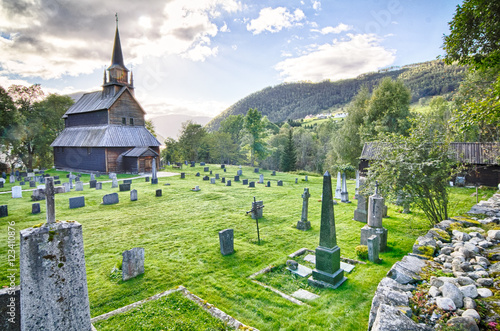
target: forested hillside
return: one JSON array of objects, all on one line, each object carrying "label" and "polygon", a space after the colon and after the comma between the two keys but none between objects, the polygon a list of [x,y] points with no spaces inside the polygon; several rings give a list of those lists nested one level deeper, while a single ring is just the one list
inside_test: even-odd
[{"label": "forested hillside", "polygon": [[464,77],[467,68],[453,65],[446,65],[440,60],[426,62],[382,70],[378,72],[364,74],[356,78],[331,82],[327,81],[316,83],[303,82],[293,83],[285,83],[272,87],[265,88],[242,99],[224,111],[207,124],[207,130],[213,131],[218,129],[221,121],[230,115],[246,114],[250,108],[255,108],[268,118],[272,122],[281,122],[291,119],[303,118],[309,114],[317,114],[330,111],[344,106],[350,102],[362,86],[367,86],[370,91],[385,77],[396,79],[400,78],[411,91],[412,95],[412,102],[417,102],[420,98],[446,94],[457,90]]}]

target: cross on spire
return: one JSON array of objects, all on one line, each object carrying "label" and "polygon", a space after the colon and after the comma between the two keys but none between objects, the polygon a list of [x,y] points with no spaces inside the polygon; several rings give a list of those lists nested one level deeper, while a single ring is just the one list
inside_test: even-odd
[{"label": "cross on spire", "polygon": [[118,17],[117,13],[115,13],[116,25],[118,28]]}]

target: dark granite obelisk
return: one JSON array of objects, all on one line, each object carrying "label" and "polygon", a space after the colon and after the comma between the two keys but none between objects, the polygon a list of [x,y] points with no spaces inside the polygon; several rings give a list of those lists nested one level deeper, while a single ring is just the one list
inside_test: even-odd
[{"label": "dark granite obelisk", "polygon": [[330,288],[334,289],[340,286],[346,280],[343,269],[340,268],[340,249],[337,245],[332,192],[331,176],[328,171],[324,173],[323,184],[323,192],[321,218],[320,237],[320,241],[319,245],[316,249],[316,268],[313,270],[312,275],[308,280],[309,285],[324,288]]}]

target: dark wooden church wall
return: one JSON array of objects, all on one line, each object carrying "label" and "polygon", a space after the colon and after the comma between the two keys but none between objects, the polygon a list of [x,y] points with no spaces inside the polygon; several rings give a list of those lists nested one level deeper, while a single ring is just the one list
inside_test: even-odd
[{"label": "dark wooden church wall", "polygon": [[106,159],[105,154],[105,148],[91,148],[89,149],[85,148],[63,147],[62,152],[58,146],[54,150],[54,161],[55,167],[59,169],[64,168],[79,170],[106,172],[106,167],[105,163]]},{"label": "dark wooden church wall", "polygon": [[125,117],[126,119],[126,125],[130,125],[130,118],[134,118],[134,126],[145,126],[144,118],[144,114],[136,101],[132,97],[128,92],[124,92],[121,96],[113,105],[109,110],[109,124],[115,124],[122,125],[122,118]]},{"label": "dark wooden church wall", "polygon": [[104,125],[108,124],[108,114],[107,110],[103,110],[99,111],[89,112],[74,114],[69,114],[65,122],[66,127],[78,126],[87,125]]},{"label": "dark wooden church wall", "polygon": [[124,157],[123,160],[123,171],[125,172],[138,173],[138,158],[136,157]]}]

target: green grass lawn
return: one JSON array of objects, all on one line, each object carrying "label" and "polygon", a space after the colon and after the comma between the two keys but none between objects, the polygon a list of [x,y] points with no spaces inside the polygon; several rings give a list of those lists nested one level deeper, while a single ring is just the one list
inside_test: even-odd
[{"label": "green grass lawn", "polygon": [[[392,265],[410,251],[416,238],[427,231],[429,225],[421,213],[401,214],[396,206],[389,205],[389,218],[383,220],[388,231],[388,251],[381,254],[382,264],[359,265],[347,276],[348,280],[338,290],[314,290],[320,297],[306,306],[298,306],[251,281],[248,276],[267,266],[284,264],[289,254],[303,247],[315,249],[319,242],[322,177],[309,175],[309,182],[302,181],[305,176],[279,173],[273,177],[270,171],[261,171],[267,180],[272,180],[272,188],[257,183],[254,189],[233,181],[232,186],[227,187],[219,181],[214,185],[202,180],[203,167],[185,167],[186,179],[177,176],[159,179],[159,185],[152,185],[141,179],[134,179],[132,185],[138,192],[138,201],[130,201],[129,193],[111,189],[111,183],[103,183],[103,190],[90,189],[87,184],[82,192],[73,192],[56,195],[56,219],[77,221],[83,225],[87,277],[92,318],[180,285],[244,323],[263,330],[365,330],[372,298],[377,285]],[[0,204],[8,204],[9,216],[0,220],[0,255],[7,256],[7,223],[14,220],[17,232],[45,220],[45,203],[41,202],[42,214],[31,215],[30,193],[23,192],[23,199],[11,199],[10,194],[0,194]],[[354,248],[359,244],[361,224],[352,220],[356,202],[349,204],[339,204],[334,207],[338,242],[342,256],[356,259]],[[111,274],[111,270],[121,262],[121,252],[134,247],[145,247],[145,275],[125,282]],[[464,214],[475,202],[475,198],[470,196],[476,189],[451,188],[450,216]],[[300,218],[304,186],[310,188],[309,217],[313,229],[305,233],[294,228]],[[233,227],[235,238],[235,254],[223,257],[219,252],[218,231]],[[261,245],[257,245],[256,222],[244,213],[250,209],[253,197],[264,202],[264,218],[259,220]],[[232,180],[238,167],[229,165],[226,173],[217,165],[208,165],[213,172]],[[70,210],[68,198],[85,194],[86,207]],[[103,194],[118,192],[121,203],[115,205],[101,205]],[[6,257],[0,261],[0,285],[8,286]],[[249,167],[243,167],[243,177],[258,181],[258,175]],[[291,274],[289,280],[284,273],[281,287],[287,289],[287,280],[295,282]],[[495,191],[480,191],[480,197],[489,198]],[[348,189],[352,198],[354,194],[354,181],[349,181]],[[154,197],[157,188],[163,189],[163,197]],[[284,181],[284,187],[277,187],[276,182],[279,178]],[[200,185],[201,192],[190,191],[196,185]],[[66,173],[60,173],[64,181]],[[201,177],[193,176],[200,171]]]}]

